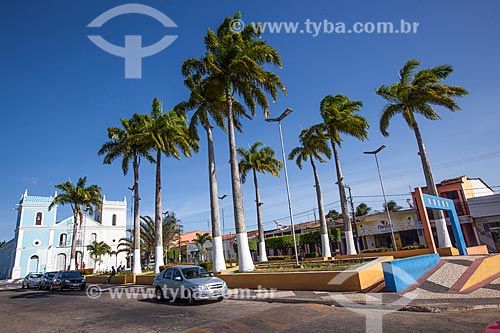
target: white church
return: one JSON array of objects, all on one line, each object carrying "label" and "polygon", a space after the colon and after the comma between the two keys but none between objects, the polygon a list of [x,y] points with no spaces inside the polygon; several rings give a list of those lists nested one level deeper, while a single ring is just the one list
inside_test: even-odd
[{"label": "white church", "polygon": [[[0,279],[19,279],[31,272],[40,272],[62,270],[67,269],[70,261],[70,253],[73,230],[73,215],[57,221],[57,206],[49,211],[48,208],[55,196],[31,196],[26,190],[22,196],[17,207],[18,212],[14,238],[5,244],[0,251]],[[117,253],[119,240],[126,237],[126,227],[127,203],[125,198],[121,201],[109,201],[103,198],[102,208],[96,212],[94,217],[84,216],[84,221],[78,228],[76,239],[76,260],[78,267],[95,268],[99,270],[108,270],[111,266],[126,265],[126,252]],[[102,263],[96,263],[90,258],[86,246],[95,241],[103,241],[111,247],[113,254],[104,256]]]}]

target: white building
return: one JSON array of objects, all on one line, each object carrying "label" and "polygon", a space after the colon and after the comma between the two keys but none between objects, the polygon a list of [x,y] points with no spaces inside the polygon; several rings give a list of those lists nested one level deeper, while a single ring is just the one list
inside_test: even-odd
[{"label": "white building", "polygon": [[[48,208],[55,197],[31,196],[25,191],[21,198],[17,208],[18,214],[14,238],[5,244],[0,251],[0,279],[15,279],[23,277],[30,272],[41,272],[67,269],[70,259],[71,242],[73,231],[73,216],[57,221],[57,206],[49,211]],[[120,239],[126,237],[126,221],[127,203],[125,198],[121,201],[107,201],[104,197],[102,207],[96,214],[94,218],[85,215],[83,223],[78,227],[76,239],[77,247],[76,257],[79,267],[94,268],[98,270],[108,269],[112,266],[126,264],[126,254],[122,253],[104,256],[102,264],[94,263],[87,252],[87,246],[95,241],[103,241],[110,246],[112,251],[117,251],[118,244]]]}]

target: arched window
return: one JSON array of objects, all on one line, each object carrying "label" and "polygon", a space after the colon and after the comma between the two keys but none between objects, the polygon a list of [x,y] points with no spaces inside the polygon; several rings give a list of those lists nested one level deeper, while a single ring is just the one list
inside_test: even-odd
[{"label": "arched window", "polygon": [[66,233],[62,233],[61,235],[60,233],[59,242],[59,246],[61,247],[65,247],[67,243],[67,235]]},{"label": "arched window", "polygon": [[96,233],[92,233],[91,235],[90,242],[92,243],[97,241],[97,235]]},{"label": "arched window", "polygon": [[42,212],[37,212],[35,220],[35,225],[42,225],[42,219],[43,215]]},{"label": "arched window", "polygon": [[112,226],[116,226],[117,215],[115,214],[113,214],[112,219]]}]

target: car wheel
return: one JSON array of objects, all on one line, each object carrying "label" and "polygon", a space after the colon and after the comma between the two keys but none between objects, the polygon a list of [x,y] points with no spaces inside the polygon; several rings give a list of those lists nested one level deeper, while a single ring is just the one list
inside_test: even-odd
[{"label": "car wheel", "polygon": [[155,293],[155,297],[157,301],[161,302],[162,301],[165,299],[163,293],[163,292],[160,287],[156,287]]},{"label": "car wheel", "polygon": [[58,287],[58,291],[61,292],[63,291],[63,284],[61,283]]},{"label": "car wheel", "polygon": [[217,298],[217,301],[220,302],[224,300],[224,297],[221,297]]},{"label": "car wheel", "polygon": [[85,285],[82,285],[80,288],[81,291],[84,291],[85,289]]},{"label": "car wheel", "polygon": [[25,289],[26,288],[24,282],[22,284],[22,289]]},{"label": "car wheel", "polygon": [[190,289],[186,289],[184,295],[184,296],[187,301],[188,306],[189,305],[193,305],[195,300],[194,299],[192,291]]}]

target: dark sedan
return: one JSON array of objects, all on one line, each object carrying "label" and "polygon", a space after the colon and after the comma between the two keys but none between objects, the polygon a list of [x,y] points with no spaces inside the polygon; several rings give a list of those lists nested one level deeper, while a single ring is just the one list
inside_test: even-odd
[{"label": "dark sedan", "polygon": [[55,271],[51,272],[45,272],[39,282],[38,286],[40,290],[45,289],[43,290],[49,289],[53,279],[57,272]]},{"label": "dark sedan", "polygon": [[61,291],[64,289],[75,289],[84,290],[86,285],[86,281],[78,271],[58,271],[55,275],[50,286],[50,290],[56,290]]}]

